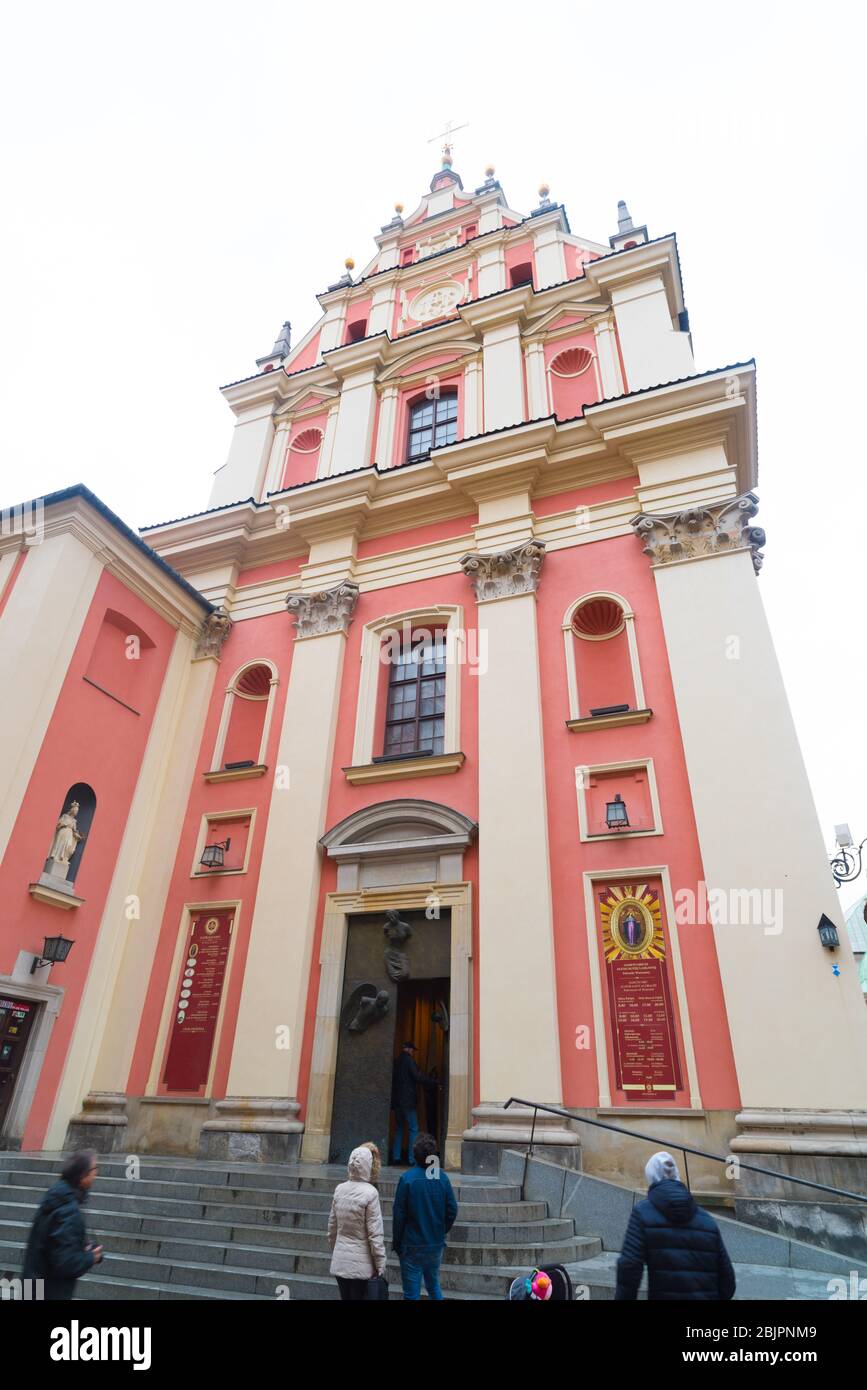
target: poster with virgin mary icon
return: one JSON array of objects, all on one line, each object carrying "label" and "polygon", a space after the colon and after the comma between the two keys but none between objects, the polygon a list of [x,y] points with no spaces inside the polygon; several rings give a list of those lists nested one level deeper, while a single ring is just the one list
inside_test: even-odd
[{"label": "poster with virgin mary icon", "polygon": [[602,945],[606,968],[616,1087],[630,1100],[671,1099],[683,1085],[666,958],[666,940],[659,892],[646,884],[625,885],[608,884],[596,894]]}]

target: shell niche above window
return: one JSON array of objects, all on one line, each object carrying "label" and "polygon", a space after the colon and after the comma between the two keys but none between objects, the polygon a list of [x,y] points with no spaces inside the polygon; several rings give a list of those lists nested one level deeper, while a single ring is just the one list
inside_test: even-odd
[{"label": "shell niche above window", "polygon": [[593,361],[593,353],[585,347],[572,347],[562,351],[553,359],[550,365],[551,372],[558,376],[565,377],[573,377],[581,374],[589,368]]},{"label": "shell niche above window", "polygon": [[313,453],[320,447],[323,437],[323,433],[319,428],[309,427],[299,431],[290,442],[289,448],[291,452]]},{"label": "shell niche above window", "polygon": [[615,636],[623,629],[625,622],[623,610],[614,600],[604,597],[597,597],[590,599],[579,607],[572,618],[572,627],[577,636],[591,640],[601,640]]},{"label": "shell niche above window", "polygon": [[269,693],[272,674],[270,668],[264,665],[256,665],[248,668],[239,676],[235,686],[237,693],[249,698],[260,699],[266,699]]}]

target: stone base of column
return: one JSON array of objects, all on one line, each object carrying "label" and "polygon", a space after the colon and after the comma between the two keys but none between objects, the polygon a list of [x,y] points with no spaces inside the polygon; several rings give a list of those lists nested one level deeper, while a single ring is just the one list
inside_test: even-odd
[{"label": "stone base of column", "polygon": [[301,1106],[293,1099],[246,1097],[230,1097],[215,1103],[216,1117],[205,1122],[199,1138],[198,1157],[205,1159],[225,1159],[238,1161],[272,1163],[298,1161],[304,1125],[297,1118]]},{"label": "stone base of column", "polygon": [[745,1110],[736,1115],[738,1132],[731,1142],[730,1151],[744,1160],[779,1171],[779,1179],[742,1169],[738,1183],[739,1195],[786,1198],[804,1201],[832,1201],[834,1196],[784,1182],[787,1175],[862,1194],[867,1192],[867,1111],[827,1111],[766,1108]]},{"label": "stone base of column", "polygon": [[507,1111],[501,1104],[486,1103],[472,1109],[473,1126],[464,1132],[461,1153],[461,1171],[470,1174],[498,1174],[501,1154],[507,1149],[523,1152],[528,1151],[532,1135],[534,1155],[551,1159],[562,1166],[578,1170],[581,1166],[581,1149],[579,1135],[568,1127],[568,1122],[559,1116],[536,1111],[536,1123],[533,1129],[533,1109],[511,1105]]},{"label": "stone base of column", "polygon": [[100,1153],[116,1153],[125,1151],[128,1120],[127,1109],[127,1098],[123,1093],[91,1092],[83,1099],[81,1112],[71,1117],[66,1134],[64,1148],[69,1151],[92,1149]]}]

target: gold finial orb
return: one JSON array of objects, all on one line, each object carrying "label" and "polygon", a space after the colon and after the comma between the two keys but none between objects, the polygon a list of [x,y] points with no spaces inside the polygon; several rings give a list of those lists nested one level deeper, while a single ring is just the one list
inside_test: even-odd
[{"label": "gold finial orb", "polygon": [[485,170],[485,174],[488,179],[493,178],[495,171],[495,167],[492,165],[488,165]]},{"label": "gold finial orb", "polygon": [[397,202],[394,207],[395,212],[399,215],[403,213],[404,207],[403,203]]},{"label": "gold finial orb", "polygon": [[548,184],[543,182],[540,186],[538,191],[541,198],[545,198],[549,195],[550,189]]},{"label": "gold finial orb", "polygon": [[347,257],[344,263],[346,270],[351,272],[355,266],[355,260],[351,257]]}]

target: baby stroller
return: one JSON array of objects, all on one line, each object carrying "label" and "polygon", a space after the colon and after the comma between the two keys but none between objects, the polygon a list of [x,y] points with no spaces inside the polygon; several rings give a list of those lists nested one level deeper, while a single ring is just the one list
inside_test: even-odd
[{"label": "baby stroller", "polygon": [[556,1264],[535,1268],[528,1276],[520,1276],[512,1282],[507,1297],[509,1301],[572,1301],[574,1296],[572,1283],[568,1273],[564,1266]]}]

